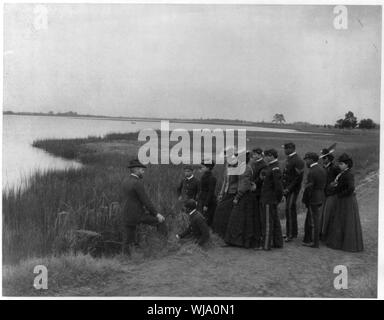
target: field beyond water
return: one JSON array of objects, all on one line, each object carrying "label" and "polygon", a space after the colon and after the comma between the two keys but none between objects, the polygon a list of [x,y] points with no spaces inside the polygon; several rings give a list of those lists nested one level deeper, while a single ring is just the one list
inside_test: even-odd
[{"label": "field beyond water", "polygon": [[[3,263],[8,271],[3,274],[4,293],[12,295],[62,294],[63,287],[68,295],[83,294],[79,290],[70,291],[77,286],[91,286],[92,279],[110,279],[105,273],[121,270],[121,265],[137,265],[151,259],[186,256],[188,261],[209,253],[202,253],[196,246],[182,247],[176,242],[174,235],[186,226],[186,218],[181,212],[176,197],[176,187],[182,177],[183,172],[180,165],[149,165],[144,180],[148,192],[161,213],[166,216],[168,233],[159,233],[154,227],[141,226],[139,232],[140,245],[133,260],[127,261],[124,257],[116,256],[108,258],[95,259],[89,256],[73,256],[74,249],[68,233],[59,233],[63,215],[69,218],[63,222],[70,224],[70,230],[88,230],[96,232],[113,243],[120,242],[119,220],[120,186],[125,176],[129,174],[126,168],[128,161],[136,156],[139,148],[143,142],[137,142],[137,134],[121,134],[117,133],[101,137],[91,137],[87,139],[53,140],[34,141],[34,146],[43,149],[56,156],[78,160],[85,165],[80,169],[37,173],[28,183],[27,188],[10,190],[3,194]],[[337,142],[336,155],[346,151],[353,157],[357,185],[379,168],[379,131],[356,131],[324,130],[311,134],[247,132],[247,150],[256,147],[267,148],[274,147],[279,151],[280,160],[284,159],[281,144],[292,140],[297,145],[297,152],[301,155],[309,151],[319,152],[323,148]],[[57,270],[63,270],[54,274],[52,289],[45,292],[37,291],[27,285],[22,284],[25,278],[18,273],[25,272],[37,261],[45,261]],[[369,278],[365,289],[356,293],[371,296],[375,296],[375,277],[377,270],[377,264],[374,260],[377,255],[377,210],[370,208],[372,224],[368,229],[371,238],[364,254],[369,256]],[[219,239],[215,238],[212,250],[214,257],[217,250],[222,250]],[[217,166],[214,170],[220,187],[222,166]],[[319,288],[319,292],[310,292],[316,296],[326,296],[330,293]],[[377,207],[378,195],[376,188],[370,198]],[[79,273],[79,280],[70,280],[71,276],[63,274],[67,271],[72,274]],[[132,295],[139,295],[140,291],[131,291],[123,294]],[[278,256],[274,252],[272,260],[278,264]],[[365,208],[360,208],[363,216]],[[112,292],[119,296],[118,290]],[[298,211],[303,212],[302,205]],[[253,292],[242,292],[247,295]]]}]

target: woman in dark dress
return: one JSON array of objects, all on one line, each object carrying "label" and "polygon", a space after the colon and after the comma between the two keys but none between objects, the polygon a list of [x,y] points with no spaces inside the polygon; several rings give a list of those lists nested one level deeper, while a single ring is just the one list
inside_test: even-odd
[{"label": "woman in dark dress", "polygon": [[222,238],[224,239],[227,228],[229,217],[231,213],[233,206],[233,201],[237,192],[238,182],[238,175],[230,175],[228,169],[232,167],[232,168],[237,166],[237,158],[234,154],[230,159],[226,159],[226,166],[224,172],[224,177],[222,187],[219,194],[218,199],[219,201],[216,208],[213,219],[213,223],[212,228],[214,232],[218,234]]},{"label": "woman in dark dress", "polygon": [[358,206],[355,194],[354,177],[351,171],[353,164],[352,159],[345,153],[338,158],[338,164],[341,171],[337,176],[335,180],[331,185],[337,196],[334,208],[334,214],[330,217],[328,234],[326,241],[327,246],[334,249],[340,249],[345,251],[356,252],[363,250],[363,241]]},{"label": "woman in dark dress", "polygon": [[253,171],[249,162],[251,154],[247,153],[246,157],[245,170],[243,174],[239,176],[237,192],[233,201],[233,208],[230,215],[224,240],[228,245],[239,246],[247,248],[255,248],[257,244],[257,240],[260,239],[261,235],[255,233],[255,225],[254,221],[255,217],[255,206],[254,195],[252,192],[252,185]]},{"label": "woman in dark dress", "polygon": [[334,209],[337,198],[335,188],[331,187],[331,185],[334,181],[336,177],[340,172],[339,168],[334,162],[334,157],[331,151],[327,149],[323,149],[319,158],[321,158],[323,162],[323,166],[326,172],[327,177],[326,180],[326,186],[324,191],[325,195],[325,200],[322,209],[320,220],[320,238],[322,241],[326,241],[328,233],[330,217],[332,216],[335,211]]},{"label": "woman in dark dress", "polygon": [[203,215],[206,219],[208,226],[212,226],[212,222],[214,213],[216,208],[216,204],[217,204],[215,192],[217,179],[212,173],[212,169],[214,168],[215,164],[213,160],[211,161],[206,160],[202,162],[200,169],[202,173],[200,184],[200,192],[198,198],[198,209]]}]

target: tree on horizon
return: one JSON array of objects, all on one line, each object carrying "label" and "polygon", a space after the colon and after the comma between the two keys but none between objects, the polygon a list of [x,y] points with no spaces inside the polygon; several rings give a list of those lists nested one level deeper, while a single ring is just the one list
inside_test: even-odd
[{"label": "tree on horizon", "polygon": [[286,122],[286,121],[283,114],[276,113],[273,117],[273,118],[272,122],[282,124],[280,123]]}]

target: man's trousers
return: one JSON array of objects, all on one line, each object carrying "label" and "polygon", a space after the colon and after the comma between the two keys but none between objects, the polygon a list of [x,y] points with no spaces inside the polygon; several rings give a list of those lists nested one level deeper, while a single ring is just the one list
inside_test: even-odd
[{"label": "man's trousers", "polygon": [[286,234],[287,238],[295,238],[298,236],[298,232],[297,217],[296,205],[298,194],[298,192],[294,191],[289,193],[286,196],[286,208],[285,212],[286,216]]},{"label": "man's trousers", "polygon": [[136,223],[138,224],[131,224],[123,223],[122,238],[122,253],[125,254],[129,255],[132,247],[136,244],[137,244],[136,233],[137,226],[140,224],[145,224],[154,226],[159,224],[158,219],[152,215],[146,214]]},{"label": "man's trousers", "polygon": [[262,202],[261,207],[262,229],[262,236],[263,240],[262,241],[263,249],[268,250],[272,247],[277,248],[283,248],[283,242],[282,231],[280,221],[277,210],[277,204],[263,204]]},{"label": "man's trousers", "polygon": [[304,240],[302,240],[306,243],[313,243],[314,246],[317,247],[319,246],[320,224],[320,212],[321,204],[319,205],[311,205],[307,206],[307,215],[305,220],[304,235]]}]

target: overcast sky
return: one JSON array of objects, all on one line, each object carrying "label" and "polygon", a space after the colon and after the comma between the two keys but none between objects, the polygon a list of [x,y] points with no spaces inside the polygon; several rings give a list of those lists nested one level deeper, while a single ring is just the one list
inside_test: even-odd
[{"label": "overcast sky", "polygon": [[284,113],[287,122],[304,121],[315,123],[333,123],[350,109],[359,117],[369,117],[379,122],[380,97],[381,9],[377,6],[348,6],[348,30],[335,30],[333,23],[334,17],[333,6],[267,6],[245,5],[134,5],[84,4],[46,5],[48,25],[46,29],[37,29],[33,5],[11,4],[4,8],[4,110],[46,112],[62,112],[71,110],[80,113],[126,116],[244,119],[254,121],[270,121],[275,113]]}]

